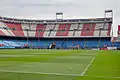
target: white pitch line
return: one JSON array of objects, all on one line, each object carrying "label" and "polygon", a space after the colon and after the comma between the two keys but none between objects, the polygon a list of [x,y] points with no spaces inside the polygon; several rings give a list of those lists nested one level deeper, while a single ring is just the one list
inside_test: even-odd
[{"label": "white pitch line", "polygon": [[18,71],[6,70],[0,70],[0,72],[4,72],[13,73],[18,73],[31,74],[39,74],[46,75],[50,75],[63,76],[82,76],[80,75],[74,74],[70,74],[58,73],[52,73],[40,72],[36,72],[24,71]]},{"label": "white pitch line", "polygon": [[93,62],[95,60],[96,56],[94,56],[90,62],[84,70],[80,75],[83,76],[86,72]]},{"label": "white pitch line", "polygon": [[0,57],[27,57],[34,56],[38,56],[36,55],[0,55]]},{"label": "white pitch line", "polygon": [[[120,77],[116,77],[110,76],[90,76],[88,77],[100,78],[105,78],[116,79],[120,79]],[[88,76],[87,74],[86,76]],[[85,75],[84,74],[84,76],[85,76]]]},{"label": "white pitch line", "polygon": [[[5,70],[0,70],[0,72],[13,73],[17,73],[30,74],[38,74],[45,75],[49,75],[62,76],[71,76],[76,77],[79,76],[77,77],[83,76],[81,75],[74,74],[70,74],[58,73],[52,73],[38,72],[31,72],[23,71],[19,71]],[[87,77],[101,78],[114,78],[112,79],[116,78],[120,79],[120,77],[116,77],[106,76],[96,76],[82,75]]]}]

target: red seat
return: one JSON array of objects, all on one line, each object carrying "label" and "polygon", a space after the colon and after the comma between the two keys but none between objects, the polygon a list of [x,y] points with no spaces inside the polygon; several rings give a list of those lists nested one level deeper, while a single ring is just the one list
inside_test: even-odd
[{"label": "red seat", "polygon": [[56,34],[56,36],[68,36],[68,35],[70,28],[71,25],[69,24],[60,24],[58,30]]},{"label": "red seat", "polygon": [[24,37],[24,35],[21,24],[13,23],[6,23],[7,27],[9,27],[10,28],[12,32],[15,36]]},{"label": "red seat", "polygon": [[6,36],[5,33],[2,33],[4,32],[0,30],[0,36]]},{"label": "red seat", "polygon": [[108,25],[108,29],[107,36],[110,36],[111,26],[110,22]]},{"label": "red seat", "polygon": [[37,24],[36,31],[35,37],[43,37],[44,33],[44,32],[46,28],[44,25],[45,24],[39,24],[38,26]]},{"label": "red seat", "polygon": [[81,36],[94,36],[95,26],[95,24],[83,24],[83,28],[82,29],[80,37]]}]

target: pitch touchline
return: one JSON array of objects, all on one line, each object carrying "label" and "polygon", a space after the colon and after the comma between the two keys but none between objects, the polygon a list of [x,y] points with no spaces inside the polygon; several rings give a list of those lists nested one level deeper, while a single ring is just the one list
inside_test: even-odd
[{"label": "pitch touchline", "polygon": [[38,72],[32,72],[22,71],[18,71],[4,70],[0,70],[0,72],[13,73],[17,73],[30,74],[37,74],[46,75],[50,75],[63,76],[70,76],[77,77],[78,75],[78,77],[82,76],[86,76],[87,77],[88,76],[89,77],[102,78],[116,78],[120,79],[120,77],[116,77],[102,76],[94,76],[84,75],[70,74],[56,73],[52,73]]},{"label": "pitch touchline", "polygon": [[93,62],[95,60],[96,56],[94,56],[90,62],[84,70],[80,75],[83,76],[86,72]]}]

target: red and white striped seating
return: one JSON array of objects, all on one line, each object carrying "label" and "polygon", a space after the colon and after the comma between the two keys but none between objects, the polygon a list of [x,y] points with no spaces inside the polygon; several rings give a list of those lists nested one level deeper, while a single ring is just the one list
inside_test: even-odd
[{"label": "red and white striped seating", "polygon": [[0,31],[2,36],[13,36],[14,35],[11,31],[7,29],[8,27],[2,22],[0,22]]},{"label": "red and white striped seating", "polygon": [[15,23],[5,23],[7,27],[11,30],[14,35],[14,36],[23,37],[24,37],[24,35],[21,24]]},{"label": "red and white striped seating", "polygon": [[57,24],[59,23],[55,24],[54,23],[48,24],[34,24],[20,23],[16,23],[4,22],[0,22],[0,36],[8,36],[23,37],[110,37],[111,27],[111,23],[70,23],[72,24],[68,23],[63,23]]}]

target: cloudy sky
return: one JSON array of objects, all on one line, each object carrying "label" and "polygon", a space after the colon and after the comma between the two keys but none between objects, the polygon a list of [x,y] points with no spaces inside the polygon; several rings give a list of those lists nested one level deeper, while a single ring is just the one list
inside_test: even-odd
[{"label": "cloudy sky", "polygon": [[[19,18],[23,18],[40,19],[55,19],[55,13],[58,12],[63,12],[64,14],[64,18],[87,18],[100,17],[104,17],[104,11],[108,9],[112,9],[114,12],[114,24],[113,22],[114,31],[118,30],[117,29],[117,25],[120,24],[120,0],[0,0],[0,16],[13,17]],[[113,34],[116,35],[116,33]]]}]

